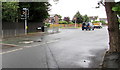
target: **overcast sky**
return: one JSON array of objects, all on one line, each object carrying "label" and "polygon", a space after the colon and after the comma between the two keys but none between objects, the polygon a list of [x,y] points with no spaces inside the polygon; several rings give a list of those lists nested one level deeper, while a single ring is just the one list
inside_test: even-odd
[{"label": "overcast sky", "polygon": [[88,14],[86,15],[90,16],[99,16],[101,18],[105,18],[106,16],[105,8],[102,6],[101,7],[97,9],[95,8],[97,5],[98,1],[101,1],[99,0],[59,0],[58,4],[54,4],[56,3],[52,1],[54,0],[51,0],[49,1],[52,6],[51,9],[52,10],[48,13],[53,14],[59,14],[63,17],[70,17],[71,20],[78,10],[82,15]]}]

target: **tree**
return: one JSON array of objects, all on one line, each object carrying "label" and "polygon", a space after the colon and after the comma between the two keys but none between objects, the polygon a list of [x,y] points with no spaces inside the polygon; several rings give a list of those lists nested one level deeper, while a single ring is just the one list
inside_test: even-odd
[{"label": "tree", "polygon": [[19,5],[18,7],[19,3],[17,2],[3,2],[2,5],[2,21],[13,22],[15,22],[18,17],[18,11]]},{"label": "tree", "polygon": [[[116,12],[119,19],[118,20],[119,22],[120,23],[120,2],[117,2],[116,5],[111,9]],[[120,24],[119,24],[120,25]]]},{"label": "tree", "polygon": [[31,17],[27,20],[32,21],[36,22],[35,21],[43,22],[45,18],[46,19],[49,15],[48,12],[50,9],[49,8],[51,5],[47,2],[3,2],[2,5],[2,19],[3,21],[14,22],[18,19],[21,20],[22,9],[24,8],[28,8],[29,10],[29,15],[30,13],[29,17]]},{"label": "tree", "polygon": [[49,7],[52,6],[47,2],[20,2],[19,4],[21,5],[19,5],[21,10],[23,10],[21,9],[25,7],[29,9],[29,15],[30,13],[29,17],[30,15],[29,21],[38,21],[42,22],[43,21],[47,18],[48,18],[49,14],[48,15],[48,11],[50,11]]},{"label": "tree", "polygon": [[89,22],[90,20],[88,16],[86,15],[84,15],[83,18],[83,22]]},{"label": "tree", "polygon": [[68,24],[68,22],[66,21],[59,21],[59,24]]},{"label": "tree", "polygon": [[108,24],[109,38],[109,45],[110,47],[109,52],[120,52],[120,37],[119,33],[120,35],[119,24],[116,12],[112,11],[112,7],[115,6],[115,1],[113,0],[113,2],[105,2],[105,7],[107,16]]},{"label": "tree", "polygon": [[74,15],[73,20],[74,23],[76,20],[76,23],[82,23],[84,20],[83,16],[81,15],[79,11]]},{"label": "tree", "polygon": [[67,21],[69,23],[70,22],[70,18],[68,17],[64,17],[64,21]]},{"label": "tree", "polygon": [[63,20],[62,19],[62,16],[57,14],[58,18],[59,16],[59,21]]},{"label": "tree", "polygon": [[[116,6],[116,4],[114,0],[105,0],[105,2],[103,3],[103,0],[102,0],[98,3],[98,7],[95,8],[99,8],[101,3],[105,7],[106,13],[107,14],[107,20],[108,20],[108,32],[109,32],[109,46],[110,48],[108,52],[120,52],[120,35],[119,34],[120,34],[120,30],[119,30],[119,22],[118,22],[117,13],[115,11],[112,11],[115,10],[116,8],[114,8]],[[110,2],[111,1],[111,2]],[[117,8],[118,8],[118,7]]]},{"label": "tree", "polygon": [[120,2],[117,2],[113,8],[111,9],[117,13],[118,17],[120,17]]}]

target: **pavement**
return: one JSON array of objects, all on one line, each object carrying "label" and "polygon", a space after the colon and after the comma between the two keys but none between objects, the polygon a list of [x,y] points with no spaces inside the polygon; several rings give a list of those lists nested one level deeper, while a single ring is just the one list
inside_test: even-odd
[{"label": "pavement", "polygon": [[105,68],[118,68],[115,70],[120,70],[120,53],[115,52],[111,53],[106,52],[105,57],[104,55],[104,59],[102,67]]},{"label": "pavement", "polygon": [[[0,44],[2,48],[0,48],[0,49],[2,49],[2,51],[4,51],[4,49],[6,49],[6,48],[14,48],[14,47],[25,47],[25,46],[29,46],[33,44],[40,43],[41,42],[44,35],[55,34],[55,33],[59,33],[59,29],[53,29],[53,28],[50,28],[48,31],[48,32],[34,32],[34,33],[29,33],[27,35],[20,35],[20,36],[16,36],[16,37],[7,37],[7,38],[0,39]],[[28,45],[29,43],[30,45]],[[35,43],[35,42],[37,42]],[[39,37],[39,38],[38,37]],[[34,43],[33,43],[34,42]]]},{"label": "pavement", "polygon": [[[30,42],[29,38],[30,36],[32,41],[33,40],[32,38],[33,36],[35,41],[36,41],[38,40],[34,37],[37,36],[41,37],[45,35],[47,35],[43,32],[37,32],[35,33],[30,33],[26,35],[17,36],[15,37],[11,37],[3,38],[0,42],[0,43],[2,46],[6,46],[7,47],[8,45],[8,49],[10,47],[14,47],[19,46],[22,44],[19,42],[22,42],[25,41],[23,42],[28,41],[29,44]],[[4,49],[4,48],[3,47],[3,49]]]},{"label": "pavement", "polygon": [[[46,35],[57,33],[59,33],[58,29],[57,31],[54,29],[51,28],[47,31],[49,32],[39,32],[29,33],[26,35],[22,35],[14,37],[9,37],[0,39],[0,45],[3,47],[0,49],[4,49],[12,47],[19,47],[22,46],[20,47],[24,46],[28,46],[28,44],[30,44],[34,42],[41,42],[43,36]],[[36,39],[35,37],[36,35]],[[41,38],[38,38],[39,37]]]},{"label": "pavement", "polygon": [[[82,34],[79,32],[79,29],[64,29],[64,31],[57,34],[58,33],[52,33],[51,35],[39,32],[38,33],[30,34],[27,35],[10,38],[7,38],[3,39],[1,45],[2,45],[2,49],[1,53],[5,54],[7,55],[4,55],[4,64],[8,65],[7,62],[10,62],[10,59],[5,58],[6,56],[10,56],[9,57],[12,55],[11,59],[12,58],[15,57],[14,59],[18,62],[18,60],[16,59],[15,58],[18,58],[19,59],[20,56],[23,56],[22,54],[15,56],[15,54],[17,54],[21,53],[20,51],[13,54],[11,53],[8,55],[5,53],[10,53],[5,51],[7,51],[15,49],[18,49],[13,51],[22,50],[21,48],[29,47],[34,46],[39,46],[36,44],[43,44],[41,48],[41,51],[45,53],[46,53],[44,50],[47,50],[47,59],[50,59],[47,61],[48,63],[47,67],[46,64],[46,63],[41,65],[41,67],[46,68],[46,67],[50,68],[87,68],[96,68],[97,67],[102,68],[100,67],[107,68],[119,68],[120,66],[119,61],[116,62],[114,59],[117,59],[118,61],[118,54],[114,54],[106,55],[105,52],[107,51],[107,47],[106,46],[109,44],[104,44],[108,42],[107,38],[102,37],[107,34],[103,34],[99,33],[105,31],[103,30],[90,31],[90,32],[83,31],[84,34]],[[37,48],[33,48],[37,51],[36,52],[31,49],[21,52],[24,53],[24,55],[33,58],[34,60],[36,63],[40,62],[34,59],[38,59],[40,55],[36,54],[39,50],[40,51],[39,47],[35,47]],[[40,68],[39,67],[40,65],[35,66],[34,62],[31,61],[29,61],[29,65],[26,66],[29,68],[29,66],[31,63],[30,62],[34,63],[32,64],[33,68],[36,67]],[[85,39],[81,37],[79,37],[79,35],[84,36],[84,35],[85,34],[87,35],[91,33],[93,33],[94,34],[90,35]],[[44,59],[41,63],[44,63],[46,56],[41,54],[43,56],[39,59]],[[93,35],[97,36],[99,34],[102,35],[97,38],[97,37],[94,39],[90,39],[90,37],[93,38],[95,37]],[[27,61],[26,57],[22,57],[21,60],[23,59],[25,63]],[[30,53],[35,55],[26,54],[30,51],[33,51]],[[94,47],[92,43],[93,42],[95,42],[96,43]],[[77,43],[79,42],[83,42],[83,41],[87,43]],[[85,41],[89,41],[91,43],[89,43]],[[48,44],[44,44],[45,41]],[[13,65],[17,67],[15,63]],[[79,49],[82,49],[81,52]],[[101,47],[101,46],[105,46],[105,47]],[[98,34],[95,33],[96,31]],[[71,45],[74,44],[74,46]],[[19,62],[20,63],[22,64],[23,63]],[[65,33],[68,32],[70,33]],[[101,65],[104,64],[103,66]],[[104,29],[106,29],[105,27]],[[80,47],[81,44],[81,48]],[[36,57],[34,58],[32,57]],[[103,60],[104,58],[104,62]],[[18,67],[20,67],[19,65]],[[74,35],[75,34],[77,35]],[[71,38],[72,37],[74,38]],[[87,40],[88,39],[90,40]],[[104,41],[106,42],[103,42]],[[47,47],[44,47],[45,46]],[[35,53],[32,53],[33,52]]]}]

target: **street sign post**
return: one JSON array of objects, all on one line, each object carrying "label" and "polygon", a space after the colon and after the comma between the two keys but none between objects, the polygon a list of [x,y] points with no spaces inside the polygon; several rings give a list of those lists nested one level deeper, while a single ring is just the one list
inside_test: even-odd
[{"label": "street sign post", "polygon": [[21,17],[23,18],[20,18],[25,20],[25,36],[27,34],[27,30],[28,28],[27,23],[27,19],[29,16],[29,9],[27,8],[23,8],[22,11],[23,9]]}]

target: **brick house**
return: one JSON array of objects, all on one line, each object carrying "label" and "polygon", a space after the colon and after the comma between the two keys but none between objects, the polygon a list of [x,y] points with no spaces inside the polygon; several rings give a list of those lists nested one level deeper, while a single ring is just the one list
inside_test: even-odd
[{"label": "brick house", "polygon": [[59,23],[59,17],[55,14],[51,14],[50,17],[45,20],[46,23],[57,24]]}]

